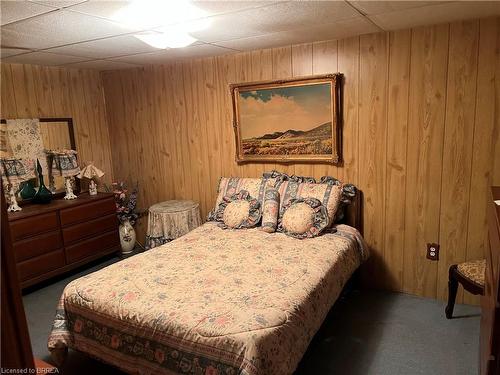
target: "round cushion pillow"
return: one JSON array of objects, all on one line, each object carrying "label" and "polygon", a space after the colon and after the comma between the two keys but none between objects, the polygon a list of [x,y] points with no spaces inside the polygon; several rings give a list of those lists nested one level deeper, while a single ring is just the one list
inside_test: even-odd
[{"label": "round cushion pillow", "polygon": [[250,202],[246,200],[235,200],[228,203],[224,210],[223,215],[223,220],[224,224],[230,228],[235,228],[239,226],[248,219],[250,210]]},{"label": "round cushion pillow", "polygon": [[283,210],[283,214],[279,219],[277,232],[282,232],[290,236],[297,238],[309,238],[317,236],[325,229],[328,227],[329,219],[327,209],[318,199],[312,198],[291,199],[285,206]]},{"label": "round cushion pillow", "polygon": [[251,197],[248,191],[242,190],[237,193],[230,196],[224,196],[215,213],[215,219],[219,222],[219,226],[225,229],[229,228],[234,229],[248,228],[255,227],[261,219],[261,213],[260,204],[257,199]]}]

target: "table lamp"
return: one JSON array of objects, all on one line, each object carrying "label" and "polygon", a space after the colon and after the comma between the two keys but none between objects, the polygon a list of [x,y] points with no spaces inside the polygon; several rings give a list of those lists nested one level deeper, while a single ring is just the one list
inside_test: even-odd
[{"label": "table lamp", "polygon": [[86,178],[90,180],[89,185],[89,195],[94,196],[92,195],[97,195],[97,185],[95,181],[94,182],[94,178],[99,178],[103,176],[104,174],[105,173],[93,165],[93,162],[88,162],[86,166],[80,170],[82,171],[76,176],[81,179]]},{"label": "table lamp", "polygon": [[65,200],[70,200],[78,198],[73,191],[73,186],[74,176],[78,175],[80,171],[77,160],[77,152],[74,150],[48,150],[47,153],[52,161],[51,165],[52,169],[51,173],[54,173],[65,178],[65,187],[66,193],[64,197]]},{"label": "table lamp", "polygon": [[9,198],[10,204],[8,208],[8,212],[22,211],[17,202],[16,195],[17,188],[21,182],[25,181],[28,178],[26,169],[24,165],[20,159],[12,158],[0,158],[1,172],[2,176],[7,180],[8,184]]}]

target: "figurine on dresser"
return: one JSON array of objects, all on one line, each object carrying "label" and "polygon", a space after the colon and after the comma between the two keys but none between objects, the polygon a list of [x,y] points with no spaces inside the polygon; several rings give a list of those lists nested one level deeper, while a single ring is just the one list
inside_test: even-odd
[{"label": "figurine on dresser", "polygon": [[98,179],[104,176],[104,172],[99,169],[93,165],[93,162],[87,162],[87,165],[83,168],[82,168],[80,172],[77,176],[79,179],[85,178],[89,180],[89,195],[93,196],[97,195],[97,186],[96,179]]},{"label": "figurine on dresser", "polygon": [[65,189],[66,193],[64,197],[65,201],[66,200],[76,199],[78,197],[74,194],[73,189],[74,177],[70,177],[65,179]]}]

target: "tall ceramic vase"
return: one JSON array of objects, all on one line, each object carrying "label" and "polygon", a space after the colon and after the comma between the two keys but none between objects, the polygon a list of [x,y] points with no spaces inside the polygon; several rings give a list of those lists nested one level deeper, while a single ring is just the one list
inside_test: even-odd
[{"label": "tall ceramic vase", "polygon": [[33,203],[39,203],[43,204],[50,203],[52,199],[52,192],[45,186],[42,172],[42,168],[40,164],[38,158],[37,161],[37,170],[39,182],[39,187],[34,197],[33,198]]},{"label": "tall ceramic vase", "polygon": [[121,249],[122,249],[122,254],[130,254],[133,250],[135,246],[136,240],[136,234],[135,230],[131,224],[129,220],[124,220],[120,225],[119,229]]}]

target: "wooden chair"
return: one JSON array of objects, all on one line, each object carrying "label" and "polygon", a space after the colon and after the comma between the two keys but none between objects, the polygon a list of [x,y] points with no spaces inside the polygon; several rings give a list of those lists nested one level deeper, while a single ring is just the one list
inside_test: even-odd
[{"label": "wooden chair", "polygon": [[475,295],[484,295],[485,275],[485,266],[486,262],[483,258],[482,260],[472,261],[451,265],[449,269],[449,280],[448,284],[449,290],[448,303],[445,310],[446,318],[451,319],[452,317],[459,283],[469,292]]}]

